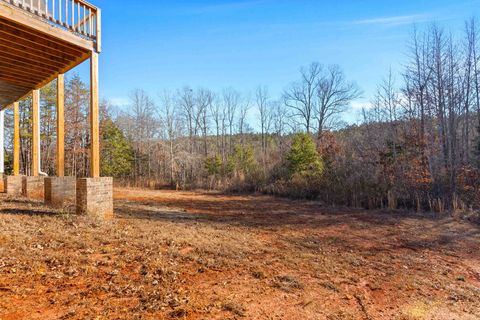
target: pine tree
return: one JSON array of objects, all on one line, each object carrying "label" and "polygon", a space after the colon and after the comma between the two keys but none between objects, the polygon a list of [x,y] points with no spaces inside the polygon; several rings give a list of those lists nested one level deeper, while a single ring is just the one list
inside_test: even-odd
[{"label": "pine tree", "polygon": [[210,176],[217,176],[221,174],[222,169],[223,165],[221,157],[218,155],[214,155],[216,156],[211,156],[206,158],[204,162],[204,165],[205,169]]},{"label": "pine tree", "polygon": [[289,170],[292,175],[296,174],[318,176],[322,174],[324,169],[324,165],[322,160],[316,149],[315,143],[310,135],[305,133],[299,133],[294,136],[290,151],[287,156],[287,158],[289,165]]},{"label": "pine tree", "polygon": [[315,143],[311,135],[307,133],[299,133],[294,136],[290,150],[287,155],[286,159],[288,163],[287,166],[289,173],[288,187],[286,194],[295,198],[317,199],[320,191],[320,184],[324,168],[324,164],[320,156],[317,151]]},{"label": "pine tree", "polygon": [[257,164],[255,158],[254,150],[252,146],[235,145],[233,154],[229,158],[227,167],[229,172],[235,177],[240,177],[243,179],[248,176],[253,174],[257,168]]},{"label": "pine tree", "polygon": [[120,129],[109,119],[105,119],[102,124],[102,142],[101,165],[102,175],[116,177],[125,177],[132,173],[133,165],[133,148]]}]

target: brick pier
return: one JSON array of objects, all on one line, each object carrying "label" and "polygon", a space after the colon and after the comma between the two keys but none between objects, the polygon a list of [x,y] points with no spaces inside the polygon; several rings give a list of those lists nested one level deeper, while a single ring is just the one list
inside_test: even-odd
[{"label": "brick pier", "polygon": [[18,196],[22,195],[22,184],[23,176],[4,176],[4,191],[7,195]]},{"label": "brick pier", "polygon": [[76,177],[46,177],[45,180],[44,191],[45,199],[45,203],[54,207],[60,208],[70,206],[74,206],[76,199]]},{"label": "brick pier", "polygon": [[76,210],[77,214],[95,215],[99,217],[108,219],[113,217],[113,178],[109,177],[103,177],[99,178],[83,178],[77,179],[76,188]]},{"label": "brick pier", "polygon": [[22,195],[30,199],[43,200],[44,198],[44,183],[45,177],[41,176],[23,176],[22,183]]}]

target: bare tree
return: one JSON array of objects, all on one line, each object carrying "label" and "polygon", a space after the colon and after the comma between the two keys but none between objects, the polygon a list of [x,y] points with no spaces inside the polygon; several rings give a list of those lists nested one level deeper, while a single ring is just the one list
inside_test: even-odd
[{"label": "bare tree", "polygon": [[[471,100],[474,109],[477,114],[477,137],[480,136],[480,54],[478,54],[479,50],[479,37],[480,33],[476,19],[472,18],[467,24],[466,28],[467,38],[467,69],[469,69],[470,77],[467,88],[472,91],[472,98],[465,98]],[[478,137],[478,145],[475,151],[480,154],[480,138]],[[480,168],[480,158],[476,163]],[[467,100],[464,104],[468,105]],[[468,135],[465,139],[469,140]]]},{"label": "bare tree", "polygon": [[423,145],[426,141],[425,137],[426,127],[426,121],[430,114],[429,97],[428,85],[432,77],[432,70],[430,67],[430,60],[431,58],[428,47],[430,42],[428,34],[421,36],[415,26],[412,38],[413,40],[409,47],[411,62],[407,64],[405,73],[404,74],[405,85],[404,94],[411,103],[405,106],[410,108],[410,119],[420,118],[419,138]]},{"label": "bare tree", "polygon": [[246,98],[244,98],[240,103],[239,107],[238,118],[238,131],[240,135],[242,146],[244,143],[244,135],[246,132],[246,128],[248,127],[247,120],[247,116],[251,106],[250,105],[250,99]]},{"label": "bare tree", "polygon": [[272,121],[273,131],[275,135],[277,140],[277,144],[281,152],[285,152],[285,148],[284,137],[287,131],[288,117],[289,119],[288,111],[286,107],[282,102],[278,100],[271,101],[272,108],[271,113],[272,111],[271,117]]},{"label": "bare tree", "polygon": [[207,140],[209,120],[208,117],[208,111],[211,107],[214,99],[214,93],[207,89],[199,89],[196,95],[196,103],[198,107],[198,116],[197,120],[199,123],[199,127],[202,132],[203,141],[204,147],[204,155],[208,157],[208,144]]},{"label": "bare tree", "polygon": [[195,98],[193,90],[189,87],[185,87],[177,92],[178,102],[182,111],[182,116],[183,116],[187,126],[188,135],[189,139],[189,150],[190,154],[193,154],[194,150],[195,143],[195,139],[196,123],[195,119],[196,115],[196,111]]},{"label": "bare tree", "polygon": [[161,108],[160,115],[162,124],[165,129],[166,137],[168,142],[169,158],[169,177],[172,187],[175,183],[176,169],[176,149],[175,145],[177,141],[177,138],[181,135],[179,113],[177,109],[173,98],[170,92],[164,91],[161,97]]},{"label": "bare tree", "polygon": [[217,153],[223,155],[223,139],[225,123],[225,110],[223,107],[223,105],[216,95],[215,95],[212,100],[209,106],[209,111],[215,127],[216,145],[217,149]]},{"label": "bare tree", "polygon": [[284,104],[282,104],[279,100],[276,100],[272,101],[272,109],[273,113],[272,117],[273,127],[274,131],[277,136],[282,136],[286,133],[287,129],[288,117],[288,112]]},{"label": "bare tree", "polygon": [[263,158],[264,168],[265,166],[266,150],[267,146],[266,145],[266,133],[268,124],[267,123],[270,116],[269,105],[270,107],[269,100],[268,91],[267,87],[262,86],[258,86],[255,93],[257,107],[260,117],[261,139],[261,143]]},{"label": "bare tree", "polygon": [[316,104],[315,116],[314,116],[317,121],[318,138],[320,139],[322,133],[325,128],[341,114],[345,111],[351,101],[357,98],[361,95],[360,91],[354,83],[347,81],[343,72],[338,65],[332,65],[321,75],[318,84],[316,93],[318,100]]},{"label": "bare tree", "polygon": [[152,163],[151,150],[153,146],[152,143],[156,136],[156,131],[158,127],[157,119],[155,119],[156,111],[156,107],[151,97],[143,90],[137,89],[132,92],[130,96],[131,103],[130,106],[130,115],[132,127],[132,131],[130,137],[133,142],[134,150],[134,177],[135,183],[139,183],[138,177],[148,178],[146,180],[151,180],[152,170]]},{"label": "bare tree", "polygon": [[464,147],[462,151],[464,163],[468,163],[470,159],[470,106],[473,99],[474,85],[474,55],[475,51],[474,49],[476,37],[475,30],[475,21],[472,20],[466,23],[466,27],[465,31],[466,35],[466,41],[465,45],[466,49],[466,54],[463,69],[464,74],[462,86],[463,104],[465,115],[465,124],[462,131],[463,143]]},{"label": "bare tree", "polygon": [[395,87],[395,80],[391,68],[387,76],[378,87],[376,95],[382,107],[381,111],[383,119],[388,122],[394,124],[399,120],[400,104],[400,98],[398,93]]},{"label": "bare tree", "polygon": [[390,68],[388,75],[377,88],[373,104],[376,115],[376,120],[379,122],[388,124],[385,131],[387,152],[391,154],[393,165],[396,169],[398,155],[399,139],[399,132],[398,128],[400,120],[400,109],[401,99],[395,87],[395,80],[391,69]]},{"label": "bare tree", "polygon": [[226,116],[229,136],[229,147],[231,152],[233,149],[232,139],[234,126],[235,122],[235,118],[237,113],[237,110],[241,100],[241,94],[237,91],[231,88],[228,88],[223,90],[222,94],[222,98],[226,112]]},{"label": "bare tree", "polygon": [[87,118],[89,94],[86,84],[81,80],[80,75],[76,74],[68,80],[65,87],[65,94],[66,98],[65,105],[65,152],[66,160],[65,167],[67,175],[78,176],[86,176],[88,172],[89,154],[86,150],[89,142],[89,128]]},{"label": "bare tree", "polygon": [[315,62],[308,67],[302,67],[300,70],[301,80],[292,84],[284,93],[283,98],[285,105],[292,109],[294,116],[300,118],[307,133],[310,133],[312,126],[312,121],[315,109],[315,104],[319,81],[319,77],[323,68],[319,63]]}]

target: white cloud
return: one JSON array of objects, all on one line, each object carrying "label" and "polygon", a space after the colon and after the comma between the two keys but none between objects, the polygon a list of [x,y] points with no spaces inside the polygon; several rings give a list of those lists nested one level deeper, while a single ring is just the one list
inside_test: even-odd
[{"label": "white cloud", "polygon": [[109,99],[110,103],[114,106],[125,106],[129,104],[130,102],[129,98],[125,97],[114,97]]},{"label": "white cloud", "polygon": [[370,109],[373,107],[371,103],[372,102],[362,101],[352,101],[350,105],[351,110],[356,111],[364,109]]},{"label": "white cloud", "polygon": [[431,16],[427,14],[415,14],[413,15],[392,16],[388,17],[380,17],[353,21],[353,24],[362,25],[373,25],[394,26],[403,25],[424,22],[431,20]]}]

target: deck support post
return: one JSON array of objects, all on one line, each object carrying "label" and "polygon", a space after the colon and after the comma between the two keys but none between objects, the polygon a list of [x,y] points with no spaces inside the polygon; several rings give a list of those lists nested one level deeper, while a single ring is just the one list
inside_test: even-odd
[{"label": "deck support post", "polygon": [[99,84],[98,67],[98,53],[92,51],[90,61],[90,81],[91,91],[90,120],[90,132],[91,148],[90,171],[90,177],[95,178],[100,177],[100,173],[99,134],[99,95],[98,88]]},{"label": "deck support post", "polygon": [[13,175],[15,176],[19,176],[20,168],[20,126],[19,121],[20,123],[19,106],[19,102],[15,102],[13,105],[14,121],[14,131],[13,152]]},{"label": "deck support post", "polygon": [[0,175],[3,176],[4,172],[4,110],[1,110],[0,113],[0,158]]},{"label": "deck support post", "polygon": [[39,126],[38,117],[40,102],[40,90],[37,89],[32,91],[32,143],[31,172],[30,176],[34,176],[35,177],[39,175],[39,163],[38,159],[39,155]]},{"label": "deck support post", "polygon": [[56,177],[46,177],[44,185],[44,199],[46,204],[55,207],[65,210],[75,206],[76,196],[76,177],[72,176],[65,177],[65,164],[64,159],[65,155],[64,138],[65,134],[64,127],[65,90],[65,78],[64,74],[59,74],[57,78],[57,107],[56,111],[57,121],[57,140],[56,149],[57,153],[56,160]]},{"label": "deck support post", "polygon": [[64,74],[59,74],[57,78],[57,177],[63,177],[64,175],[64,115],[64,106],[65,102],[64,87],[65,89],[64,82]]},{"label": "deck support post", "polygon": [[13,135],[13,175],[9,176],[5,176],[4,181],[4,192],[12,196],[18,196],[22,194],[22,176],[19,175],[20,171],[20,142],[19,111],[19,102],[14,102],[13,105],[14,132]]},{"label": "deck support post", "polygon": [[40,176],[40,119],[39,115],[40,111],[40,89],[36,89],[32,91],[32,147],[31,168],[31,172],[29,176],[24,176],[22,180],[22,193],[26,198],[43,200],[44,196],[44,176]]},{"label": "deck support post", "polygon": [[0,164],[0,192],[4,192],[4,133],[5,135],[4,128],[4,110],[1,110],[0,113]]},{"label": "deck support post", "polygon": [[91,87],[90,126],[91,155],[90,164],[90,177],[77,179],[76,186],[76,210],[77,214],[94,215],[106,219],[113,217],[113,179],[106,177],[100,177],[99,122],[98,71],[98,52],[92,52],[90,59],[90,83]]}]

